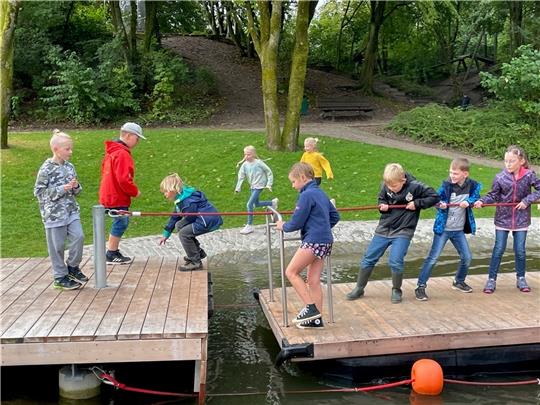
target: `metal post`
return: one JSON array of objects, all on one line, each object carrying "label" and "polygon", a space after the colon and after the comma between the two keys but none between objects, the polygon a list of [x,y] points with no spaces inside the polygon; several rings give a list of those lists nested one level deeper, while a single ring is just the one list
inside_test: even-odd
[{"label": "metal post", "polygon": [[333,302],[332,277],[332,270],[331,257],[329,256],[328,255],[326,263],[327,267],[327,291],[328,309],[330,321],[330,323],[334,323]]},{"label": "metal post", "polygon": [[271,244],[271,233],[270,235],[271,230],[269,218],[269,214],[265,216],[266,221],[267,245],[267,260],[268,274],[269,296],[270,302],[274,302],[273,279],[272,259]]},{"label": "metal post", "polygon": [[106,269],[105,246],[105,208],[101,205],[94,205],[92,209],[93,221],[93,235],[94,257],[95,285],[96,288],[102,288],[106,287]]},{"label": "metal post", "polygon": [[288,321],[287,300],[286,284],[285,279],[286,278],[285,271],[285,263],[284,240],[284,235],[283,231],[279,231],[280,265],[281,273],[282,295],[282,301],[283,323],[283,327],[288,327]]}]

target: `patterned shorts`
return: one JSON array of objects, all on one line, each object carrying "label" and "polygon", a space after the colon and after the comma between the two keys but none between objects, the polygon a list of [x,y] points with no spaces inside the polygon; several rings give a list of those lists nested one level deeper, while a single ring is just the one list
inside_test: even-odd
[{"label": "patterned shorts", "polygon": [[332,243],[311,243],[303,242],[300,247],[300,248],[304,249],[308,249],[318,258],[322,259],[331,255],[332,247]]}]

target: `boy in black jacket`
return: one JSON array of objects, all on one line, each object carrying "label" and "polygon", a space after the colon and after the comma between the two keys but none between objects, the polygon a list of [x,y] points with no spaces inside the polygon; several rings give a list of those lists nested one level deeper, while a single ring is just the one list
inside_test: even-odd
[{"label": "boy in black jacket", "polygon": [[[354,300],[363,296],[365,288],[375,265],[390,246],[389,263],[392,273],[392,286],[391,303],[398,303],[402,302],[402,293],[401,289],[404,266],[404,259],[418,222],[421,209],[432,207],[439,202],[439,197],[434,189],[423,184],[404,171],[401,165],[394,163],[386,165],[383,176],[384,183],[378,197],[379,208],[381,216],[373,238],[362,260],[356,287],[346,296],[348,300]],[[392,205],[403,205],[405,208],[391,208]]]}]

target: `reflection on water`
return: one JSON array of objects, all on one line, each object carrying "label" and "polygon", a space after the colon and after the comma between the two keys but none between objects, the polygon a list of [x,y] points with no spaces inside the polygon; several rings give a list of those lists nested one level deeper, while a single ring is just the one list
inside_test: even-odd
[{"label": "reflection on water", "polygon": [[[262,312],[255,304],[252,292],[254,288],[267,288],[266,252],[262,251],[249,256],[238,255],[228,264],[223,264],[228,260],[216,260],[220,265],[211,269],[214,283],[214,300],[217,307],[210,322],[207,387],[209,404],[217,405],[288,404],[302,405],[327,404],[357,404],[361,405],[396,404],[432,405],[473,403],[484,404],[540,404],[540,389],[536,384],[511,388],[447,385],[439,397],[418,396],[405,386],[372,393],[330,393],[290,394],[291,391],[320,390],[333,388],[350,387],[350,382],[328,376],[309,365],[286,364],[278,370],[272,365],[279,348]],[[8,368],[2,374],[2,404],[41,404],[56,403],[57,367],[28,367],[15,378]],[[152,365],[126,365],[122,371],[122,382],[132,386],[173,391],[180,391],[192,385],[190,367],[156,364]],[[79,405],[118,404],[195,404],[194,400],[173,400],[114,391],[105,386],[102,398],[75,403]],[[350,246],[337,249],[333,256],[334,282],[355,282],[362,247]],[[449,276],[455,273],[459,260],[451,254],[440,259],[432,276]],[[413,248],[406,264],[405,277],[416,278],[425,252],[415,253]],[[471,267],[470,274],[486,274],[490,252],[476,255]],[[540,251],[528,251],[528,269],[540,270]],[[374,279],[390,278],[390,273],[383,260],[373,275]],[[502,264],[501,271],[513,271],[513,260],[510,254]],[[373,380],[373,384],[406,379],[409,375],[396,375],[393,379]],[[508,382],[511,377],[488,376],[484,379],[491,381],[496,377]],[[520,380],[534,378],[538,376],[520,375],[513,378]],[[275,285],[280,285],[278,271],[274,270]],[[277,257],[273,268],[278,269]],[[254,396],[243,393],[260,393]],[[219,394],[234,394],[225,396]]]}]

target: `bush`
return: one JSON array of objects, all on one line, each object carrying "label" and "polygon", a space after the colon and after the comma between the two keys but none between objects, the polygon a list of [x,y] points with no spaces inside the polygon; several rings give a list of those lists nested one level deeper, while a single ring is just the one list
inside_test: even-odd
[{"label": "bush", "polygon": [[484,109],[474,109],[463,111],[439,105],[432,104],[401,113],[390,123],[389,128],[395,131],[425,143],[444,145],[468,153],[476,153],[497,159],[501,159],[507,146],[511,144],[521,145],[528,154],[532,162],[540,163],[540,129],[523,122],[523,116],[518,111],[500,103]]}]

